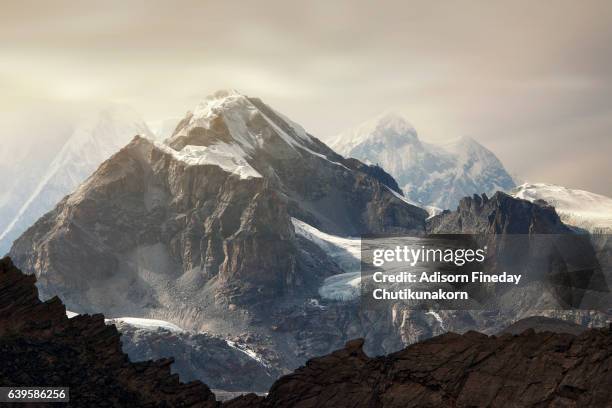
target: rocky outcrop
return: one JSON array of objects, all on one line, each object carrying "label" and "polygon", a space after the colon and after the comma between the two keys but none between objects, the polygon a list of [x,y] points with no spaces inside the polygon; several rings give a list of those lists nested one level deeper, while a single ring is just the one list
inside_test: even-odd
[{"label": "rocky outcrop", "polygon": [[24,275],[14,266],[9,258],[3,258],[0,262],[0,352],[2,356],[0,367],[0,386],[25,386],[70,387],[70,406],[81,407],[114,406],[125,407],[216,407],[215,397],[207,386],[198,381],[185,384],[180,382],[177,375],[172,375],[170,369],[173,359],[132,363],[121,349],[120,336],[115,327],[105,325],[103,315],[85,315],[67,319],[63,303],[56,297],[45,302],[39,300],[35,284],[35,277]]},{"label": "rocky outcrop", "polygon": [[265,356],[261,356],[250,348],[256,345],[225,340],[206,333],[178,332],[162,328],[141,328],[122,322],[114,322],[121,335],[122,348],[132,361],[143,361],[162,358],[171,358],[175,361],[172,366],[172,371],[178,374],[183,381],[201,380],[214,390],[222,390],[232,392],[248,391],[255,392],[266,392],[275,380],[283,373],[274,367],[274,361],[268,361]]},{"label": "rocky outcrop", "polygon": [[531,202],[515,198],[502,192],[497,192],[490,198],[485,194],[462,198],[456,211],[446,211],[429,219],[427,223],[427,230],[431,233],[460,234],[559,234],[572,233],[571,229],[564,225],[559,218],[554,208],[542,202]]},{"label": "rocky outcrop", "polygon": [[588,329],[587,327],[574,323],[570,321],[542,316],[533,316],[517,321],[502,331],[500,334],[509,334],[518,335],[529,329],[539,332],[570,333],[570,334],[579,335]]},{"label": "rocky outcrop", "polygon": [[411,346],[401,351],[384,357],[370,358],[362,350],[363,340],[350,341],[344,348],[329,355],[311,360],[294,373],[278,380],[265,398],[249,395],[233,400],[224,405],[232,408],[247,407],[403,407],[565,407],[609,407],[612,395],[612,331],[607,328],[588,330],[579,335],[526,331],[519,335],[488,336],[475,332],[469,332],[463,335],[448,333]]}]

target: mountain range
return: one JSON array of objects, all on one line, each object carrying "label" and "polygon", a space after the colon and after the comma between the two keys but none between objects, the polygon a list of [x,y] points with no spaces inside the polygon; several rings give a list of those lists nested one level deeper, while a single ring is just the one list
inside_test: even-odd
[{"label": "mountain range", "polygon": [[[506,311],[421,310],[401,302],[392,302],[378,314],[360,308],[360,236],[376,234],[484,234],[494,246],[508,234],[568,234],[570,242],[592,251],[585,238],[563,224],[554,208],[542,200],[527,200],[500,192],[474,195],[457,201],[455,211],[446,210],[435,216],[422,208],[426,200],[415,201],[420,177],[425,177],[423,194],[442,194],[430,204],[450,203],[464,191],[508,189],[514,184],[494,155],[472,140],[465,139],[443,151],[419,141],[414,131],[400,116],[386,116],[362,132],[345,146],[352,151],[386,148],[416,160],[414,184],[398,182],[377,159],[367,163],[337,153],[298,125],[260,100],[228,89],[211,95],[186,114],[169,137],[160,143],[147,134],[135,137],[109,156],[90,176],[15,240],[9,255],[20,269],[37,277],[39,291],[44,299],[59,295],[70,310],[80,314],[102,312],[125,333],[125,348],[136,358],[162,357],[179,352],[178,364],[184,375],[212,379],[203,366],[219,367],[219,360],[209,355],[192,365],[190,356],[199,347],[211,347],[228,356],[240,370],[250,370],[243,380],[219,377],[215,383],[234,389],[247,383],[259,390],[274,373],[286,373],[313,357],[329,353],[356,336],[365,338],[364,348],[371,356],[394,352],[408,345],[448,331],[464,332],[475,328],[492,335],[519,318],[530,316],[540,291],[529,292],[534,297],[518,303],[512,294],[503,298]],[[551,310],[550,315],[596,327],[607,320],[606,313]],[[601,271],[594,271],[583,280],[601,281]],[[392,170],[411,169],[407,160]],[[236,354],[236,348],[252,359]],[[159,324],[162,330],[146,329]]]},{"label": "mountain range", "polygon": [[484,193],[491,195],[497,191],[508,191],[515,187],[515,183],[502,164],[494,154],[472,138],[463,137],[444,144],[434,145],[420,140],[414,127],[401,115],[394,113],[387,113],[340,134],[329,140],[329,145],[337,152],[348,157],[354,157],[367,163],[380,165],[394,177],[408,199],[422,206],[429,206],[444,209],[454,208],[462,197]]},{"label": "mountain range", "polygon": [[[206,99],[180,122],[173,136],[162,143],[139,136],[101,165],[90,177],[15,241],[10,253],[16,264],[37,277],[42,296],[61,295],[70,309],[79,313],[98,310],[112,316],[164,319],[187,329],[224,334],[248,333],[260,346],[269,344],[283,368],[303,362],[292,343],[297,333],[274,333],[274,324],[283,308],[305,308],[321,310],[310,301],[317,296],[324,279],[343,270],[319,247],[295,232],[293,218],[334,236],[356,236],[367,233],[424,233],[427,212],[407,202],[392,177],[379,168],[341,157],[297,124],[258,100],[232,91],[221,91]],[[316,348],[306,347],[307,356],[318,352]],[[324,342],[323,352],[335,345]]]}]

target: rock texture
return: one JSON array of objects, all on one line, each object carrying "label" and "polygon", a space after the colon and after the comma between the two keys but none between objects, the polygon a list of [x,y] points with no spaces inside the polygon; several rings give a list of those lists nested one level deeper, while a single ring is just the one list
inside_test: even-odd
[{"label": "rock texture", "polygon": [[296,235],[292,219],[304,221],[322,231],[344,237],[370,233],[424,233],[427,212],[406,202],[392,177],[383,170],[337,154],[298,125],[258,100],[233,92],[220,92],[206,99],[181,121],[172,136],[162,144],[139,136],[104,163],[86,182],[43,217],[16,241],[9,255],[25,273],[36,275],[43,299],[59,294],[71,312],[84,313],[103,312],[108,318],[124,316],[160,319],[189,330],[209,332],[224,338],[257,339],[258,348],[278,352],[282,370],[293,369],[310,357],[331,351],[346,341],[324,344],[298,358],[295,343],[310,344],[319,333],[279,333],[271,317],[278,311],[295,306],[306,308],[326,277],[342,271],[318,246]]},{"label": "rock texture", "polygon": [[[483,267],[485,271],[512,271],[523,274],[525,281],[532,283],[530,291],[522,286],[515,295],[520,295],[520,300],[508,297],[505,309],[514,309],[513,305],[523,304],[523,308],[534,307],[541,309],[587,309],[606,310],[611,307],[609,286],[606,280],[607,268],[598,255],[590,236],[578,233],[561,222],[554,208],[543,202],[537,201],[533,203],[499,192],[490,199],[485,195],[462,199],[456,212],[445,212],[428,220],[428,231],[435,233],[466,234],[478,234],[481,248],[486,245],[488,249],[488,258]],[[538,288],[541,281],[544,286]],[[503,294],[496,293],[497,298]]]},{"label": "rock texture", "polygon": [[461,198],[456,211],[446,211],[429,219],[427,225],[428,232],[433,233],[460,234],[566,234],[574,232],[561,222],[554,208],[541,201],[531,202],[513,197],[502,192],[497,192],[490,198],[485,194]]},{"label": "rock texture", "polygon": [[529,329],[539,332],[570,333],[570,334],[579,335],[588,329],[587,327],[565,320],[558,319],[541,316],[533,316],[517,321],[502,331],[500,334],[509,334],[518,335]]},{"label": "rock texture", "polygon": [[9,258],[3,258],[0,262],[0,352],[2,356],[0,367],[0,386],[55,386],[70,387],[71,406],[82,407],[112,406],[123,407],[217,407],[214,396],[207,386],[198,381],[187,384],[181,383],[177,375],[172,375],[170,369],[173,359],[132,363],[121,349],[120,337],[115,327],[105,325],[103,315],[80,316],[70,319],[66,317],[64,304],[56,297],[45,302],[39,300],[35,284],[35,277],[24,275],[13,265]]},{"label": "rock texture", "polygon": [[405,232],[422,233],[427,212],[403,200],[392,178],[381,169],[343,158],[294,123],[258,100],[231,92],[221,92],[207,99],[183,120],[165,145],[138,137],[106,162],[82,185],[15,242],[10,254],[20,268],[37,276],[44,295],[59,294],[75,312],[103,311],[108,315],[151,315],[177,323],[183,327],[196,327],[204,323],[197,312],[210,306],[252,308],[288,295],[312,296],[320,283],[334,268],[320,253],[312,254],[296,240],[291,216],[331,233],[352,236],[364,233]]},{"label": "rock texture", "polygon": [[362,350],[363,340],[355,340],[346,344],[345,348],[329,355],[311,360],[303,367],[277,381],[265,398],[249,395],[231,401],[224,406],[235,408],[242,407],[402,407],[457,407],[610,407],[612,403],[612,331],[607,329],[590,329],[577,336],[548,332],[536,333],[530,329],[519,335],[488,336],[475,332],[469,332],[463,335],[449,333],[411,346],[401,351],[385,357],[370,358]]},{"label": "rock texture", "polygon": [[126,407],[335,407],[608,407],[612,398],[612,334],[610,329],[589,329],[578,335],[528,330],[519,335],[487,336],[473,331],[462,335],[447,333],[384,357],[369,358],[363,351],[363,340],[352,340],[342,349],[323,357],[312,359],[294,373],[278,379],[265,397],[248,394],[223,403],[216,402],[210,390],[200,382],[183,384],[170,371],[171,359],[133,363],[121,352],[118,332],[114,326],[106,326],[102,315],[66,317],[64,306],[57,297],[43,303],[38,300],[34,277],[21,274],[7,257],[0,261],[0,350],[4,358],[0,370],[0,386],[70,386],[71,406],[82,407],[112,406]]},{"label": "rock texture", "polygon": [[114,323],[121,334],[122,350],[134,361],[143,361],[162,358],[171,358],[175,361],[172,366],[172,371],[178,374],[183,381],[200,380],[213,389],[236,392],[244,391],[259,392],[266,392],[275,380],[283,373],[274,367],[275,360],[270,361],[251,350],[256,344],[244,344],[225,340],[205,333],[177,332],[161,328],[153,329],[140,328],[124,323]]}]

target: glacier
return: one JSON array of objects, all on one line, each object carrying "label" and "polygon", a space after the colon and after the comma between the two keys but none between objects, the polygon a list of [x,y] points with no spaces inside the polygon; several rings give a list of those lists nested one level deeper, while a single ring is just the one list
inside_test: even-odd
[{"label": "glacier", "polygon": [[361,240],[358,238],[349,238],[341,237],[325,233],[310,225],[298,219],[292,218],[292,221],[296,234],[314,243],[318,246],[340,266],[345,273],[334,275],[325,279],[322,285],[319,289],[319,295],[325,299],[347,301],[357,298],[360,294],[361,282],[360,261],[361,263]]},{"label": "glacier", "polygon": [[591,232],[597,232],[608,233],[612,232],[612,198],[583,190],[575,189],[571,189],[558,185],[543,183],[524,183],[516,188],[513,192],[513,197],[524,199],[532,202],[536,200],[543,200],[554,207],[562,221],[566,224],[584,229]]}]

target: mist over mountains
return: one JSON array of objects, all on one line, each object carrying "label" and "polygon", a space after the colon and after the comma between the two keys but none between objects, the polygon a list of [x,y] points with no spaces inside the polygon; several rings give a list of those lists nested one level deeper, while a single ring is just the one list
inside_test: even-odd
[{"label": "mist over mountains", "polygon": [[497,191],[508,191],[515,187],[515,183],[502,164],[494,154],[476,141],[468,137],[463,137],[445,144],[435,145],[420,140],[414,127],[402,116],[396,113],[387,113],[338,135],[330,140],[330,146],[341,154],[359,159],[367,163],[378,164],[391,174],[397,181],[407,198],[419,204],[446,209],[455,208],[461,198],[475,194],[485,193],[491,195]]},{"label": "mist over mountains", "polygon": [[108,105],[76,114],[72,121],[64,121],[52,130],[42,128],[37,131],[55,134],[50,141],[48,136],[39,138],[34,135],[21,146],[21,152],[10,149],[20,158],[4,161],[12,164],[3,172],[2,183],[3,190],[0,197],[0,254],[6,253],[15,239],[40,217],[53,208],[63,197],[76,189],[102,162],[115,153],[137,134],[153,138],[153,134],[139,115],[129,107],[121,105]]}]

